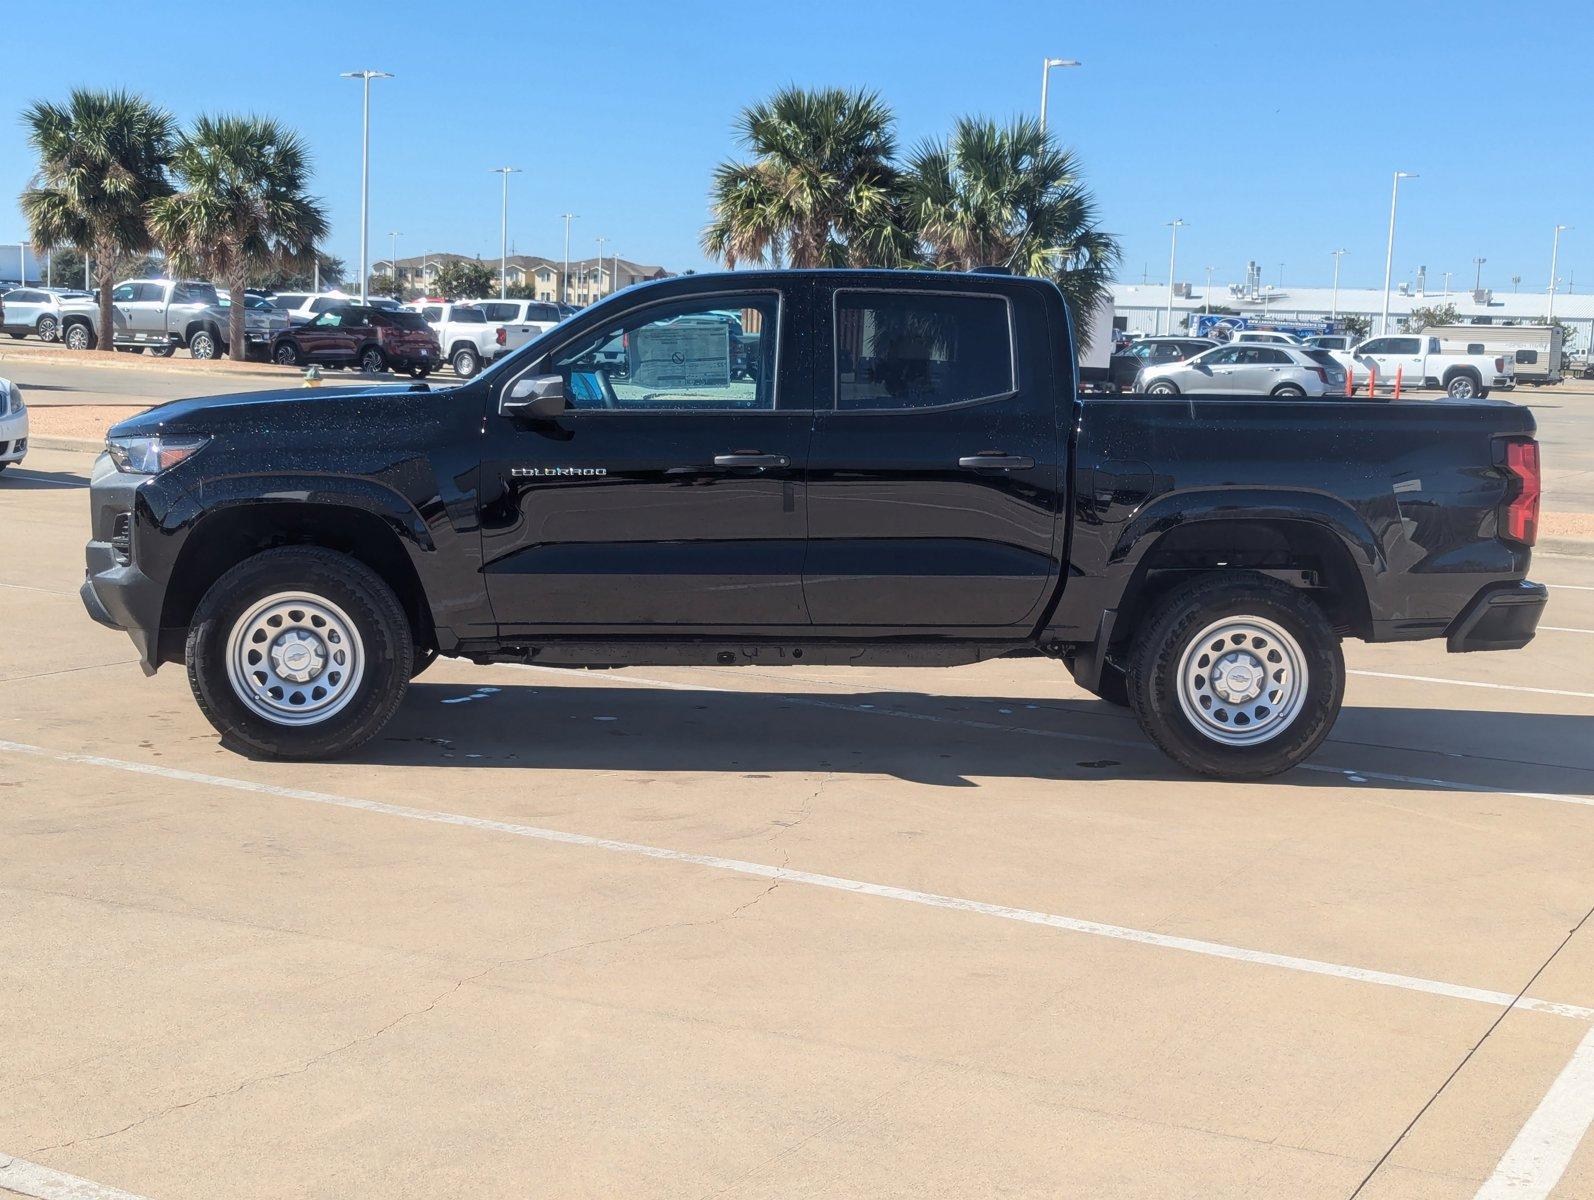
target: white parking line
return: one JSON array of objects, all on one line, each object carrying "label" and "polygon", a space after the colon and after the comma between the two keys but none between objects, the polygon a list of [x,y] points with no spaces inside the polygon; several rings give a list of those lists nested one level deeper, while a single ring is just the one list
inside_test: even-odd
[{"label": "white parking line", "polygon": [[1583,634],[1594,634],[1594,629],[1569,627],[1547,626],[1540,625],[1537,628],[1539,632],[1553,632]]},{"label": "white parking line", "polygon": [[1356,669],[1347,671],[1350,675],[1388,679],[1517,692],[1594,699],[1594,692],[1555,689],[1464,680],[1442,677],[1433,677]]},{"label": "white parking line", "polygon": [[1594,1021],[1594,1008],[1523,997],[1497,991],[1236,946],[968,899],[723,857],[358,798],[12,742],[0,740],[0,750],[61,762],[387,815],[414,821],[458,826],[537,840],[693,865],[767,879],[981,915],[1116,940],[1457,999]]},{"label": "white parking line", "polygon": [[1545,1200],[1561,1178],[1594,1119],[1594,1030],[1583,1038],[1572,1057],[1475,1196],[1475,1200]]},{"label": "white parking line", "polygon": [[0,1152],[0,1188],[40,1200],[144,1200],[132,1193],[44,1167]]},{"label": "white parking line", "polygon": [[[1030,727],[1005,723],[884,708],[871,704],[851,703],[771,692],[752,692],[610,672],[590,672],[531,664],[494,664],[515,669],[539,671],[564,676],[580,675],[580,682],[613,685],[629,683],[657,689],[761,697],[790,705],[979,729],[1143,751],[1151,747],[1144,741]],[[1348,783],[1360,784],[1372,781],[1466,792],[1508,796],[1594,807],[1594,796],[1571,793],[1534,792],[1479,784],[1306,762],[1295,769],[1302,771],[1335,776]]]},{"label": "white parking line", "polygon": [[1584,585],[1575,585],[1555,583],[1545,585],[1552,589],[1557,590],[1565,590],[1594,591],[1594,586]]}]

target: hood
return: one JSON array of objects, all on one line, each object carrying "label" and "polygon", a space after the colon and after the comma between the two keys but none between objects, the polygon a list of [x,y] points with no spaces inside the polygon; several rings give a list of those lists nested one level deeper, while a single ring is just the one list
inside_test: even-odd
[{"label": "hood", "polygon": [[414,396],[410,384],[387,383],[363,387],[315,388],[297,387],[176,400],[146,410],[111,427],[108,436],[149,436],[161,433],[221,433],[257,425],[267,427],[290,416],[322,421],[361,420],[370,415],[361,410],[385,396]]}]

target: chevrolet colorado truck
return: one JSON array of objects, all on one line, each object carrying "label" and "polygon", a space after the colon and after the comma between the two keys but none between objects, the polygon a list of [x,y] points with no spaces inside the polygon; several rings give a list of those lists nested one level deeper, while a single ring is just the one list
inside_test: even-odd
[{"label": "chevrolet colorado truck", "polygon": [[[1336,721],[1346,677],[1340,642],[1442,639],[1453,652],[1517,649],[1533,638],[1547,590],[1525,579],[1536,534],[1541,472],[1532,414],[1509,402],[1378,402],[1257,397],[1080,398],[1068,311],[1052,282],[998,274],[869,271],[746,272],[679,277],[629,289],[585,310],[461,385],[278,391],[169,402],[114,426],[93,471],[84,603],[95,620],[128,631],[146,670],[183,662],[198,704],[229,746],[264,755],[315,759],[359,747],[395,714],[412,677],[437,657],[598,668],[640,664],[958,665],[1014,655],[1052,658],[1089,692],[1130,708],[1155,744],[1192,771],[1239,780],[1273,775],[1310,756]],[[757,369],[738,372],[727,311],[760,331]],[[600,353],[620,341],[623,363]]]}]

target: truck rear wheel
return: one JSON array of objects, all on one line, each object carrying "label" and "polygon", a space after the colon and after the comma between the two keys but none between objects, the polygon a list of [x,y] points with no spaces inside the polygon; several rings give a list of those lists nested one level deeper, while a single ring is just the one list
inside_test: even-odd
[{"label": "truck rear wheel", "polygon": [[1195,773],[1235,780],[1261,779],[1290,769],[1308,758],[1328,735],[1341,709],[1345,669],[1339,639],[1318,605],[1298,590],[1262,575],[1210,575],[1177,588],[1154,609],[1137,638],[1128,669],[1128,695],[1143,731],[1169,756]]},{"label": "truck rear wheel", "polygon": [[459,377],[469,379],[479,372],[481,362],[479,353],[472,347],[461,347],[455,350],[451,358],[451,364],[455,372]]},{"label": "truck rear wheel", "polygon": [[1452,376],[1446,383],[1446,392],[1451,398],[1458,399],[1480,398],[1485,394],[1481,388],[1479,380],[1469,372],[1463,371]]},{"label": "truck rear wheel", "polygon": [[414,643],[409,621],[391,589],[366,565],[345,555],[315,547],[282,547],[258,553],[224,573],[201,598],[188,634],[186,655],[189,683],[201,710],[227,742],[255,753],[283,759],[321,759],[348,752],[377,734],[398,708],[413,672]]},{"label": "truck rear wheel", "polygon": [[213,360],[219,357],[221,352],[221,344],[219,338],[211,331],[207,329],[202,329],[195,332],[190,338],[188,346],[191,358],[198,360]]}]

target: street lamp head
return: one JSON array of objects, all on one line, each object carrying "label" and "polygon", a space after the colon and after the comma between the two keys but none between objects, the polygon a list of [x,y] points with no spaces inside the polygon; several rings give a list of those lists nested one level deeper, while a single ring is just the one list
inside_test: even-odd
[{"label": "street lamp head", "polygon": [[1419,177],[1417,173],[1396,170],[1395,177],[1398,179],[1409,179]]},{"label": "street lamp head", "polygon": [[506,166],[490,169],[490,173],[498,173],[506,175],[510,173],[520,173],[522,169],[515,167]]},{"label": "street lamp head", "polygon": [[1183,227],[1188,223],[1181,218],[1176,218],[1173,220],[1164,224],[1169,227]]},{"label": "street lamp head", "polygon": [[366,80],[384,78],[393,78],[394,74],[383,71],[373,70],[340,72],[340,77],[349,78],[357,78]]},{"label": "street lamp head", "polygon": [[1050,68],[1059,67],[1074,67],[1083,66],[1082,62],[1078,60],[1058,58],[1046,58],[1045,63],[1046,67]]}]

